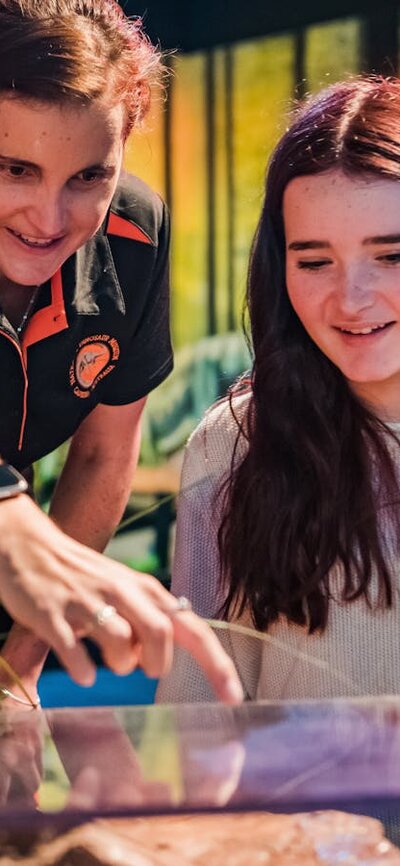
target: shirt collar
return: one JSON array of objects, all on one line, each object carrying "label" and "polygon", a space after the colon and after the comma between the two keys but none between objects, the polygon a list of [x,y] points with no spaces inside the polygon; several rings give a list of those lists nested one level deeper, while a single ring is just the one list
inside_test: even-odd
[{"label": "shirt collar", "polygon": [[121,286],[118,278],[114,260],[106,230],[108,213],[107,218],[96,234],[82,247],[75,253],[75,284],[73,304],[78,314],[89,315],[98,315],[100,311],[100,302],[105,299],[113,304],[120,313],[125,314],[125,302]]}]

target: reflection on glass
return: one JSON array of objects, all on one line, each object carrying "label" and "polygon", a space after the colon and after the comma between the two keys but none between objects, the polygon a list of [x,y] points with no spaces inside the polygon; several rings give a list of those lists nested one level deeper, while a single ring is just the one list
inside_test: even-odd
[{"label": "reflection on glass", "polygon": [[355,804],[364,814],[374,814],[388,804],[399,811],[400,779],[398,771],[400,755],[400,698],[382,697],[375,699],[248,704],[236,709],[214,704],[112,709],[106,708],[33,712],[1,711],[0,760],[0,824],[7,827],[10,816],[34,823],[44,813],[55,822],[63,815],[152,814],[205,810],[250,810],[254,808],[281,811],[334,807],[353,810]]}]

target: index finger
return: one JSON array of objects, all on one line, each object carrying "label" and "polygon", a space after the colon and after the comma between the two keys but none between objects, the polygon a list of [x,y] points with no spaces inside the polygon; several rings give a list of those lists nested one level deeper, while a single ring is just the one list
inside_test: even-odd
[{"label": "index finger", "polygon": [[173,627],[174,641],[192,655],[206,674],[218,698],[225,703],[233,705],[242,703],[244,697],[241,683],[234,664],[221,645],[218,639],[206,622],[191,611],[180,611],[179,614],[171,617]]},{"label": "index finger", "polygon": [[154,578],[148,575],[136,573],[136,578],[133,585],[131,574],[128,574],[129,580],[124,586],[120,581],[115,584],[107,599],[131,625],[141,645],[142,658],[146,663],[144,667],[151,676],[165,675],[171,667],[173,641],[185,649],[194,657],[208,678],[218,698],[228,704],[240,704],[243,700],[243,690],[234,665],[207,623],[191,611],[180,611],[176,616],[176,599]]}]

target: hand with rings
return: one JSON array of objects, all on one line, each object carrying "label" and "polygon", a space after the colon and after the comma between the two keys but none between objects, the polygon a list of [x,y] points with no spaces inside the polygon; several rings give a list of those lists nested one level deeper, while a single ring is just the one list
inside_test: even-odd
[{"label": "hand with rings", "polygon": [[[84,685],[91,685],[95,678],[95,669],[81,640],[88,635],[100,648],[105,664],[117,673],[124,674],[140,665],[149,676],[161,677],[171,669],[174,642],[193,655],[208,677],[217,697],[228,703],[239,703],[243,697],[240,682],[232,662],[207,624],[193,613],[189,602],[184,597],[177,600],[153,577],[139,573],[88,548],[64,534],[27,496],[4,502],[0,511],[0,596],[2,603],[14,619],[37,636],[45,644],[51,646],[73,678]],[[12,567],[10,567],[10,549],[12,553]],[[1,522],[4,516],[4,532]]]}]

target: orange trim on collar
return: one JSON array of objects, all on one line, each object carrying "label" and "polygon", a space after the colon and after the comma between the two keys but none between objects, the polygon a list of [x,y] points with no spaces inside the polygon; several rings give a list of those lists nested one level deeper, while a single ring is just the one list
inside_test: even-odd
[{"label": "orange trim on collar", "polygon": [[60,332],[68,327],[67,319],[64,302],[62,280],[61,268],[51,279],[51,304],[37,311],[29,321],[25,331],[22,337],[22,347],[25,355],[28,347],[33,344],[48,337]]},{"label": "orange trim on collar", "polygon": [[154,246],[153,242],[149,236],[137,225],[113,213],[110,213],[106,232],[108,234],[131,239]]}]

